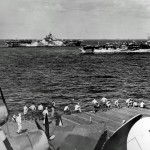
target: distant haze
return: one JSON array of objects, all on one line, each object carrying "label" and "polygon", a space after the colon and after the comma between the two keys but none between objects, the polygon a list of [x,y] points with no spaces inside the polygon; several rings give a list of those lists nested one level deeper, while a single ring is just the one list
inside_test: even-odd
[{"label": "distant haze", "polygon": [[0,39],[23,38],[35,39],[39,39],[43,38],[50,32],[58,38],[69,39],[117,39],[146,39],[150,30],[150,0],[1,0],[0,9]]}]

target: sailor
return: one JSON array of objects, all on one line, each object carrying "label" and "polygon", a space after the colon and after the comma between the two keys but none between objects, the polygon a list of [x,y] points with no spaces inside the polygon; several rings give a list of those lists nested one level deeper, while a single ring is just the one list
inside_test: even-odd
[{"label": "sailor", "polygon": [[133,107],[133,102],[135,102],[131,99],[129,103],[129,105]]},{"label": "sailor", "polygon": [[119,108],[119,101],[117,100],[114,102],[115,106],[115,107]]},{"label": "sailor", "polygon": [[75,112],[79,113],[80,112],[81,114],[82,110],[81,112],[81,107],[79,103],[75,105]]},{"label": "sailor", "polygon": [[61,119],[61,114],[59,112],[55,112],[55,125],[58,126],[63,126],[62,117]]},{"label": "sailor", "polygon": [[108,101],[106,103],[107,108],[111,108],[111,103],[112,102]]},{"label": "sailor", "polygon": [[108,101],[106,97],[104,97],[106,96],[102,97],[101,101],[103,102],[101,103],[106,103]]},{"label": "sailor", "polygon": [[20,112],[16,118],[16,121],[18,126],[17,133],[20,134],[22,130],[21,118],[21,114]]},{"label": "sailor", "polygon": [[64,107],[64,113],[68,115],[72,114],[71,113],[69,106],[68,105]]},{"label": "sailor", "polygon": [[52,105],[51,110],[51,117],[54,118],[55,110],[55,109]]},{"label": "sailor", "polygon": [[98,105],[99,104],[97,100],[95,98],[92,102],[93,105]]},{"label": "sailor", "polygon": [[119,100],[116,100],[114,103],[116,108],[121,108],[122,107],[120,103],[119,104]]},{"label": "sailor", "polygon": [[42,113],[44,108],[43,107],[42,103],[40,103],[40,105],[38,107],[38,115],[40,121],[42,118]]},{"label": "sailor", "polygon": [[36,108],[33,102],[32,104],[29,108],[31,109],[32,117],[32,121],[35,116]]},{"label": "sailor", "polygon": [[93,111],[95,114],[97,112],[100,107],[100,106],[97,100],[95,98],[92,102],[94,110]]},{"label": "sailor", "polygon": [[142,101],[140,104],[140,108],[144,108],[145,107],[145,103]]},{"label": "sailor", "polygon": [[43,120],[43,124],[45,124],[45,121],[46,113],[48,117],[48,107],[45,107],[45,110],[43,112],[44,119]]},{"label": "sailor", "polygon": [[104,95],[101,100],[103,107],[104,111],[106,108],[106,102],[108,101],[107,98],[106,99]]},{"label": "sailor", "polygon": [[25,105],[23,108],[24,119],[26,120],[27,118],[28,111],[28,107]]},{"label": "sailor", "polygon": [[56,107],[56,104],[54,100],[52,100],[52,107]]},{"label": "sailor", "polygon": [[138,103],[135,101],[133,101],[132,109],[134,107],[138,107]]},{"label": "sailor", "polygon": [[131,98],[128,98],[126,101],[126,105],[129,107],[131,103]]},{"label": "sailor", "polygon": [[43,106],[41,102],[40,105],[39,104],[38,109],[39,111],[43,111],[44,107],[43,109]]}]

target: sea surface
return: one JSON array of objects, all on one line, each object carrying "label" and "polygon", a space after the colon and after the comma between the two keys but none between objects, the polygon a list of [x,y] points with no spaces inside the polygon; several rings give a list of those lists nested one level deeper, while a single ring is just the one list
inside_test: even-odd
[{"label": "sea surface", "polygon": [[48,102],[55,100],[56,104],[62,104],[68,102],[68,103],[75,99],[75,103],[81,101],[81,105],[91,102],[94,98],[100,100],[104,96],[112,101],[119,99],[121,103],[125,103],[125,100],[130,97],[138,101],[144,100],[149,106],[150,104],[150,53],[124,53],[108,54],[86,55],[81,54],[78,47],[57,47],[21,48],[12,48],[0,47],[0,85],[2,89],[9,108],[11,113],[22,111],[25,104],[30,104],[34,101],[36,105],[41,102]]}]

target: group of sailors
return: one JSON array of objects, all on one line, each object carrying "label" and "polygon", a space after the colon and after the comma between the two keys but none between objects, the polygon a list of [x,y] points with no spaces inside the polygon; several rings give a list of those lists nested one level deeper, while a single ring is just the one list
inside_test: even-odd
[{"label": "group of sailors", "polygon": [[[74,107],[74,112],[79,113],[81,113],[82,112],[80,104],[81,103],[77,103]],[[68,105],[67,104],[64,108],[64,114],[70,115],[71,113],[71,111]]]},{"label": "group of sailors", "polygon": [[[36,118],[37,116],[38,113],[38,117],[40,121],[43,117],[45,117],[47,113],[48,116],[48,107],[44,107],[42,103],[40,103],[37,107],[37,109],[34,103],[32,103],[32,105],[28,107],[27,106],[26,104],[23,108],[24,119],[26,119],[24,120],[28,119],[29,109],[31,112],[31,114],[32,120]],[[53,102],[51,108],[51,116],[54,117],[54,114],[55,102]]]},{"label": "group of sailors", "polygon": [[[102,111],[106,111],[108,109],[112,108],[113,106],[112,102],[109,100],[104,96],[104,98],[103,96],[100,102],[99,102],[95,99],[93,99],[91,103],[93,107],[93,111],[95,114],[98,110],[102,109]],[[126,100],[126,103],[127,107],[133,107],[131,108],[136,107],[145,108],[146,106],[146,105],[143,101],[139,102],[139,103],[134,100],[130,98]],[[77,103],[74,108],[74,111],[78,113],[82,112],[82,110],[80,104],[81,103]],[[117,108],[122,108],[122,105],[120,103],[118,99],[114,101],[114,107]],[[71,114],[71,111],[68,105],[64,107],[64,113],[67,114]]]},{"label": "group of sailors", "polygon": [[[96,113],[101,107],[104,111],[104,109],[109,108],[107,109],[111,108],[112,105],[110,100],[109,100],[105,97],[104,96],[101,100],[101,103],[100,103],[95,99],[93,99],[91,103],[92,103],[93,108],[93,112]],[[80,104],[81,103],[77,103],[74,108],[74,112],[81,113],[82,111]],[[68,105],[64,107],[64,113],[67,114],[71,114],[71,111]],[[118,100],[115,101],[115,105],[117,108],[121,108],[121,106]]]},{"label": "group of sailors", "polygon": [[[46,106],[45,108],[41,102],[37,107],[36,107],[34,103],[32,103],[28,108],[28,105],[25,105],[23,108],[23,114],[24,120],[28,120],[29,118],[29,113],[31,113],[32,120],[37,119],[37,116],[39,120],[43,120],[43,126],[45,123],[46,114],[49,118],[50,115],[51,119],[55,119],[56,126],[62,126],[63,124],[60,113],[57,111],[59,110],[55,111],[55,102],[53,101],[50,109]],[[13,115],[12,120],[16,122],[17,122],[18,127],[17,132],[19,135],[22,131],[22,113],[17,114],[19,115]]]},{"label": "group of sailors", "polygon": [[138,102],[130,98],[126,100],[126,103],[127,107],[132,107],[132,108],[136,107],[145,108],[146,106],[146,104],[142,101],[138,103]]},{"label": "group of sailors", "polygon": [[[60,113],[59,112],[55,110],[55,103],[53,100],[52,103],[50,110],[49,109],[46,105],[46,107],[44,107],[41,102],[37,107],[36,107],[34,103],[33,102],[29,108],[26,104],[23,108],[23,115],[25,120],[27,120],[29,116],[29,111],[31,111],[31,114],[32,120],[37,118],[38,115],[39,120],[43,120],[43,124],[45,124],[45,122],[46,114],[56,121],[56,126],[60,126],[63,125],[63,124]],[[99,102],[95,99],[93,99],[91,103],[93,107],[93,111],[95,114],[98,110],[102,109],[102,111],[106,111],[108,109],[112,108],[112,104],[110,100],[109,101],[106,97],[102,97],[101,101]],[[63,112],[64,110],[64,114],[70,115],[72,112],[81,113],[82,111],[80,103],[79,102],[74,106],[74,110],[71,110],[68,105],[65,106]],[[127,107],[138,107],[145,108],[146,106],[144,102],[143,101],[139,103],[134,100],[130,98],[126,100],[126,103]],[[14,115],[12,119],[16,122],[17,122],[18,126],[17,133],[21,133],[22,129],[21,118],[21,113],[19,113],[18,116]],[[119,102],[119,100],[115,100],[114,105],[117,108],[122,108],[122,106]]]},{"label": "group of sailors", "polygon": [[[109,100],[105,97],[102,98],[100,104],[101,102],[101,106],[95,98],[92,102],[94,108],[94,112],[95,112],[98,110],[96,109],[101,107],[103,111],[105,108],[105,110],[111,108],[112,108],[112,104],[110,100]],[[132,107],[132,108],[136,107],[145,108],[146,106],[146,105],[143,101],[139,102],[139,103],[131,98],[130,98],[126,100],[126,103],[127,107]],[[122,108],[122,106],[119,102],[119,100],[115,100],[114,103],[115,108]]]},{"label": "group of sailors", "polygon": [[[110,100],[109,101],[106,97],[102,97],[101,101],[100,102],[100,103],[95,99],[92,100],[92,104],[94,109],[93,110],[94,114],[95,113],[100,109],[102,109],[104,111],[108,109],[112,108],[112,104]],[[121,103],[120,105],[119,100],[115,100],[114,105],[116,108],[122,108]]]}]

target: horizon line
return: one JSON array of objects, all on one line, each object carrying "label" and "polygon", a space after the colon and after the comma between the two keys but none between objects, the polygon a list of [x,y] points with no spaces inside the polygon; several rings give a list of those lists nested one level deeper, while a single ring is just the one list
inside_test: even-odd
[{"label": "horizon line", "polygon": [[[103,38],[105,39],[99,38],[101,39],[95,38],[97,39],[91,38],[56,38],[59,40],[147,40],[147,38]],[[42,40],[45,38],[38,38],[40,39],[36,38],[0,38],[0,40]]]}]

